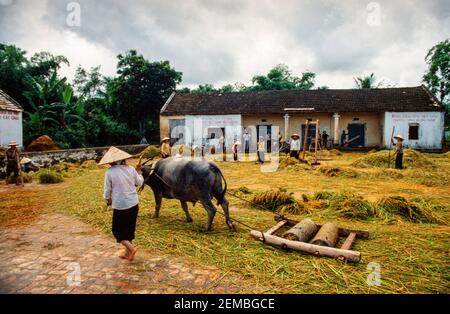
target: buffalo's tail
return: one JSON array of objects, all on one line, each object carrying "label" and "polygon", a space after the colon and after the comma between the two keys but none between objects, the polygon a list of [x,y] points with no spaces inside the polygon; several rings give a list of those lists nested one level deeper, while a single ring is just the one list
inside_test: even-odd
[{"label": "buffalo's tail", "polygon": [[225,178],[223,174],[220,169],[216,166],[215,167],[216,171],[219,173],[224,182],[224,187],[221,194],[217,197],[217,201],[218,201],[217,205],[219,205],[223,203],[225,195],[227,191],[227,183]]}]

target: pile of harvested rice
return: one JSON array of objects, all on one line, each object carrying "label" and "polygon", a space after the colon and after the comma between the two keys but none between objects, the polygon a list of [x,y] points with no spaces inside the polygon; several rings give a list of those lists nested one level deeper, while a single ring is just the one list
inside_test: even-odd
[{"label": "pile of harvested rice", "polygon": [[399,196],[391,196],[382,199],[378,202],[377,206],[379,211],[384,211],[389,214],[398,215],[409,220],[413,222],[426,222],[435,223],[446,224],[445,220],[442,219],[436,212],[441,209],[439,205],[435,205],[430,203],[425,200],[420,198],[416,198],[409,201],[403,197]]},{"label": "pile of harvested rice", "polygon": [[26,151],[32,152],[43,151],[48,151],[57,150],[59,149],[56,145],[52,138],[51,138],[47,135],[42,135],[36,139],[31,142],[26,149]]},{"label": "pile of harvested rice", "polygon": [[[395,154],[391,151],[390,158],[389,160],[389,151],[385,150],[374,153],[369,153],[353,162],[351,165],[355,167],[363,168],[378,167],[382,167],[386,168],[394,165]],[[419,169],[422,168],[435,168],[436,164],[429,158],[423,154],[415,150],[409,149],[404,150],[403,163],[405,168]]]},{"label": "pile of harvested rice", "polygon": [[317,170],[327,176],[332,177],[340,176],[344,177],[355,178],[359,176],[360,175],[357,171],[350,169],[346,169],[338,167],[324,166],[320,166]]},{"label": "pile of harvested rice", "polygon": [[156,157],[160,157],[160,150],[159,146],[151,145],[149,145],[145,150],[135,156],[135,157],[139,158],[142,154],[142,158],[145,159]]},{"label": "pile of harvested rice", "polygon": [[38,178],[40,183],[43,184],[54,184],[58,183],[63,182],[63,176],[55,171],[48,169],[40,169],[36,174],[37,178]]},{"label": "pile of harvested rice", "polygon": [[255,195],[251,200],[252,206],[259,209],[263,209],[273,211],[275,212],[296,214],[300,213],[304,211],[304,205],[293,197],[292,194],[288,194],[287,192],[280,189],[281,190],[272,190]]}]

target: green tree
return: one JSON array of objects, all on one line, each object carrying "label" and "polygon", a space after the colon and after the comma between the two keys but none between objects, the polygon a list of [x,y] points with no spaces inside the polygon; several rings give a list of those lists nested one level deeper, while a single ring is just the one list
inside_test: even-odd
[{"label": "green tree", "polygon": [[56,56],[44,51],[45,52],[40,52],[33,55],[30,59],[28,63],[28,74],[35,78],[39,77],[44,79],[49,77],[60,69],[63,64],[70,66],[69,62],[66,57],[60,55]]},{"label": "green tree", "polygon": [[431,48],[428,52],[425,58],[428,68],[423,77],[423,81],[429,89],[440,101],[446,107],[446,125],[450,125],[450,40],[446,39]]},{"label": "green tree", "polygon": [[152,120],[157,126],[159,119],[159,113],[164,103],[173,91],[175,91],[176,85],[181,82],[182,73],[176,71],[170,65],[169,61],[150,62],[140,55],[135,50],[131,50],[124,55],[119,55],[117,69],[118,76],[116,78],[109,80],[108,92],[111,92],[111,104],[115,113],[115,118],[126,123],[133,129],[137,130],[143,134],[149,131],[158,131],[156,130],[147,130],[147,121]]},{"label": "green tree", "polygon": [[369,89],[380,88],[384,85],[383,81],[378,82],[377,84],[376,79],[376,78],[372,72],[369,76],[359,77],[354,78],[355,83],[357,88],[360,89]]},{"label": "green tree", "polygon": [[255,91],[266,90],[308,90],[314,87],[315,81],[315,74],[311,72],[304,72],[301,77],[293,76],[291,72],[285,64],[279,64],[270,70],[267,75],[262,75],[254,76],[252,80],[253,84],[254,85],[246,89],[248,90]]},{"label": "green tree", "polygon": [[89,98],[99,97],[103,96],[104,90],[104,79],[100,71],[101,66],[93,67],[88,71],[84,69],[80,66],[78,66],[75,75],[73,82],[74,87],[77,92],[84,97]]},{"label": "green tree", "polygon": [[193,93],[211,93],[219,91],[211,84],[205,84],[203,85],[199,85],[197,89],[190,91]]},{"label": "green tree", "polygon": [[178,93],[187,94],[191,93],[191,89],[187,87],[182,87],[184,88],[178,89],[175,91]]},{"label": "green tree", "polygon": [[223,93],[227,93],[236,91],[235,90],[235,87],[233,85],[229,84],[222,86],[219,91]]},{"label": "green tree", "polygon": [[29,109],[28,103],[26,97],[21,93],[29,89],[29,83],[26,78],[28,74],[28,64],[29,62],[26,57],[26,52],[15,46],[0,43],[0,88],[14,99],[20,103],[25,109]]}]

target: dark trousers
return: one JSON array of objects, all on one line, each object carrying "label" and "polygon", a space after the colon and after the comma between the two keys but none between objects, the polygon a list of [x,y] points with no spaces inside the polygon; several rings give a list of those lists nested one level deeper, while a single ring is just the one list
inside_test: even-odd
[{"label": "dark trousers", "polygon": [[136,222],[139,209],[138,205],[136,205],[128,209],[118,210],[114,208],[112,223],[112,232],[118,243],[125,240],[131,241],[135,238],[135,234]]},{"label": "dark trousers", "polygon": [[290,157],[295,157],[293,158],[299,159],[299,151],[290,151]]},{"label": "dark trousers", "polygon": [[233,156],[234,161],[237,161],[238,159],[238,154],[239,153],[235,152],[234,151]]},{"label": "dark trousers", "polygon": [[249,154],[250,147],[249,142],[250,141],[245,141],[244,144],[245,154]]},{"label": "dark trousers", "polygon": [[13,172],[15,177],[18,177],[19,173],[19,168],[16,161],[12,162],[9,161],[7,164],[6,172],[6,176],[9,177]]},{"label": "dark trousers", "polygon": [[261,163],[264,163],[265,159],[265,152],[261,151],[258,151],[257,153],[258,157],[258,161]]},{"label": "dark trousers", "polygon": [[403,169],[403,153],[397,153],[396,155],[395,164],[395,168],[398,169]]}]

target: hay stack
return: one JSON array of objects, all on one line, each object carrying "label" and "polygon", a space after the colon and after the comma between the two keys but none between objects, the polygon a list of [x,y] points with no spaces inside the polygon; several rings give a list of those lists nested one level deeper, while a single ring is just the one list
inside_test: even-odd
[{"label": "hay stack", "polygon": [[[391,154],[391,160],[389,161],[389,150],[385,150],[379,152],[369,153],[362,157],[354,161],[351,165],[355,167],[362,168],[379,167],[383,168],[387,168],[389,164],[393,167],[394,161],[394,154]],[[436,164],[429,158],[425,155],[415,150],[410,149],[406,149],[404,152],[404,168],[421,169],[426,169],[435,168]]]},{"label": "hay stack", "polygon": [[142,154],[142,158],[144,159],[147,159],[155,157],[160,157],[160,150],[159,146],[151,145],[149,145],[149,146],[145,148],[145,150],[135,156],[136,157],[140,157]]},{"label": "hay stack", "polygon": [[26,151],[33,152],[43,151],[47,151],[58,150],[59,149],[56,145],[54,141],[47,135],[43,135],[32,141],[32,142],[26,149]]},{"label": "hay stack", "polygon": [[295,199],[292,194],[293,193],[289,194],[285,191],[280,189],[281,190],[272,190],[256,194],[251,200],[251,202],[254,208],[263,209],[277,212],[281,214],[293,214],[310,213],[310,210],[306,208],[303,203]]}]

